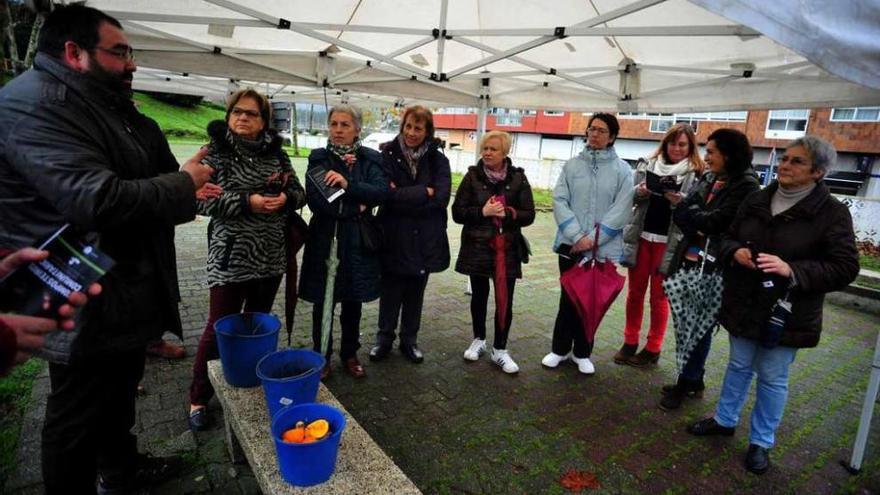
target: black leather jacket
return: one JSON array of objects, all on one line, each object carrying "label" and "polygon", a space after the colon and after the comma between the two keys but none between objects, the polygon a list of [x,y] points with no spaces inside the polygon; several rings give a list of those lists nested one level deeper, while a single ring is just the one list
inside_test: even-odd
[{"label": "black leather jacket", "polygon": [[115,259],[116,265],[102,280],[103,294],[89,302],[80,315],[75,332],[56,332],[46,341],[50,360],[67,363],[70,358],[134,349],[168,329],[179,333],[181,328],[177,305],[179,300],[174,243],[174,225],[192,220],[195,215],[194,182],[179,168],[157,123],[139,113],[128,98],[108,90],[89,76],[70,70],[59,61],[40,52],[33,68],[0,89],[0,248],[13,249],[32,245],[68,222],[79,232],[98,232],[99,248]]}]

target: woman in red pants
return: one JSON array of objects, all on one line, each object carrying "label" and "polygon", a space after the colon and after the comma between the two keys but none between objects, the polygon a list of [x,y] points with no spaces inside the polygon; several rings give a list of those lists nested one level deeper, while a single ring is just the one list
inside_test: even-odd
[{"label": "woman in red pants", "polygon": [[[659,147],[650,158],[640,160],[635,173],[634,205],[632,218],[624,230],[624,256],[622,264],[629,267],[624,344],[614,357],[614,363],[642,367],[658,363],[669,314],[669,305],[662,287],[664,276],[670,273],[670,264],[683,234],[672,221],[672,211],[703,172],[705,165],[700,157],[693,128],[686,124],[676,124],[668,130]],[[646,346],[637,354],[643,317],[644,297],[650,285],[650,322]]]}]

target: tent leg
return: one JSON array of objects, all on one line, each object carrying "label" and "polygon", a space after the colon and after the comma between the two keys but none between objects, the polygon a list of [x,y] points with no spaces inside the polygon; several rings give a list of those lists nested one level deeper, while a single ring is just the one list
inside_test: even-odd
[{"label": "tent leg", "polygon": [[861,414],[858,430],[854,444],[852,456],[848,465],[843,461],[840,463],[852,474],[856,474],[860,473],[874,409],[880,387],[880,333],[876,342],[870,377]]}]

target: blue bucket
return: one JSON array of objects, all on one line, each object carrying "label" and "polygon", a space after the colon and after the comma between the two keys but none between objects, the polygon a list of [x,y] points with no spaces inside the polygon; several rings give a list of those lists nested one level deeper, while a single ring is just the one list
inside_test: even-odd
[{"label": "blue bucket", "polygon": [[260,384],[260,380],[256,374],[257,363],[266,355],[277,349],[278,334],[281,327],[281,321],[274,315],[262,313],[236,313],[217,320],[214,325],[221,362],[225,379],[228,384],[234,387],[254,387]]},{"label": "blue bucket", "polygon": [[320,371],[325,362],[324,357],[314,351],[303,349],[284,349],[269,354],[262,358],[257,365],[256,372],[262,383],[270,418],[274,417],[281,408],[292,405],[315,402],[320,384]]},{"label": "blue bucket", "polygon": [[[342,433],[346,424],[345,416],[337,409],[324,404],[310,403],[282,408],[272,422],[271,433],[275,444],[280,472],[283,479],[294,486],[311,486],[327,481],[334,472]],[[323,418],[329,422],[330,434],[323,439],[313,443],[296,444],[284,442],[281,437],[286,430],[294,428],[298,421],[307,423]]]}]

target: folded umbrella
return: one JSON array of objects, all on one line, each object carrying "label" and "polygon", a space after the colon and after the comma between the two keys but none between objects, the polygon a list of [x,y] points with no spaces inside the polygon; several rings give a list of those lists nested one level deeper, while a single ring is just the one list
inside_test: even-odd
[{"label": "folded umbrella", "polygon": [[[498,328],[504,328],[507,320],[508,304],[508,295],[506,265],[506,251],[508,244],[507,239],[503,230],[503,219],[498,217],[494,217],[493,222],[495,229],[495,234],[490,241],[490,245],[494,252],[494,270],[493,277],[496,308],[496,319],[499,323]],[[504,195],[495,195],[495,201],[506,207],[506,201]]]},{"label": "folded umbrella", "polygon": [[605,314],[624,287],[625,277],[619,274],[614,263],[608,260],[604,262],[598,260],[597,256],[598,246],[598,226],[597,226],[591,258],[584,257],[581,261],[561,275],[560,282],[566,294],[573,305],[581,321],[586,339],[590,343],[594,342],[595,333]]},{"label": "folded umbrella", "polygon": [[[722,285],[722,275],[716,272],[704,273],[706,258],[704,254],[700,267],[680,270],[665,280],[663,286],[671,307],[675,327],[676,349],[676,364],[681,374],[694,349],[705,334],[717,326],[717,318],[721,305]],[[707,244],[704,253],[709,249]]]}]

